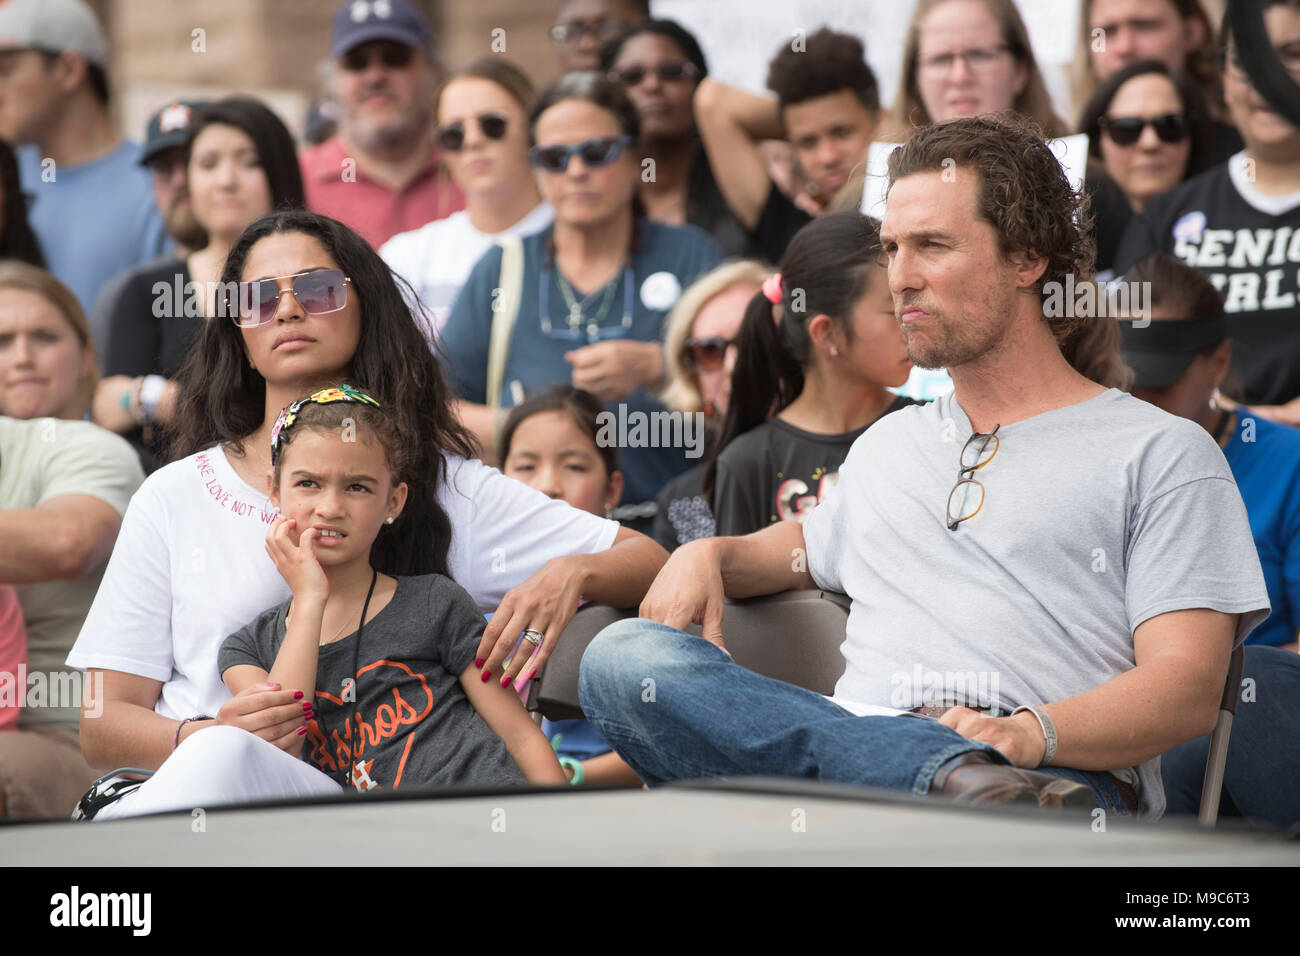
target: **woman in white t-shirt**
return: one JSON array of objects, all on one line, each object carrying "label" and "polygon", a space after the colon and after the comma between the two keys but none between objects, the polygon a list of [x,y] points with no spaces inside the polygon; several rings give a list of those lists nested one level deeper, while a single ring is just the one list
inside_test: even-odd
[{"label": "woman in white t-shirt", "polygon": [[467,208],[415,230],[393,236],[380,248],[380,256],[401,276],[409,282],[432,317],[435,335],[450,313],[453,302],[472,269],[499,235],[523,236],[540,231],[554,220],[551,205],[541,202],[529,159],[528,110],[536,94],[526,74],[497,55],[482,57],[450,77],[441,90],[436,106],[437,138],[451,177],[464,194]]},{"label": "woman in white t-shirt", "polygon": [[131,501],[102,584],[67,664],[103,673],[103,715],[82,711],[82,746],[91,766],[159,768],[180,743],[191,741],[161,773],[111,808],[115,815],[205,804],[189,800],[212,795],[212,781],[201,780],[206,748],[238,748],[248,772],[239,781],[221,781],[220,802],[304,794],[296,777],[262,773],[265,765],[284,766],[271,743],[302,724],[302,703],[276,685],[256,686],[232,698],[220,680],[216,658],[223,639],[290,594],[265,550],[265,535],[276,514],[267,497],[271,429],[281,407],[327,382],[349,380],[382,399],[428,483],[413,483],[402,521],[418,522],[422,548],[395,549],[410,534],[378,539],[374,556],[403,574],[446,573],[466,589],[483,610],[496,609],[480,648],[487,673],[503,673],[501,663],[525,627],[545,634],[534,660],[517,654],[507,670],[511,680],[527,666],[541,667],[581,597],[623,607],[637,604],[666,557],[661,548],[642,536],[540,494],[473,459],[471,440],[451,411],[451,394],[387,267],[361,237],[337,221],[303,211],[274,213],[253,223],[231,250],[221,280],[239,284],[239,321],[213,321],[205,327],[178,376],[181,389],[173,435],[173,462],[152,474]]}]

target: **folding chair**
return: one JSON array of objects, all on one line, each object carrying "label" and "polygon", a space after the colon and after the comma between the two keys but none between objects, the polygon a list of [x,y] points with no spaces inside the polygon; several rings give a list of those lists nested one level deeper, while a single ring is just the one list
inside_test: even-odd
[{"label": "folding chair", "polygon": [[1244,657],[1244,645],[1238,644],[1233,652],[1220,706],[1219,717],[1211,737],[1197,823],[1211,827],[1216,825],[1220,802],[1231,728],[1240,694]]},{"label": "folding chair", "polygon": [[[738,664],[764,675],[829,695],[845,667],[840,648],[845,638],[849,601],[845,595],[815,590],[794,590],[756,598],[727,602],[723,619],[723,641]],[[621,610],[598,604],[588,604],[579,609],[561,636],[540,675],[533,682],[526,706],[552,720],[582,718],[577,689],[579,665],[586,648],[600,631],[619,620],[635,616],[635,610]],[[699,636],[701,629],[696,624],[685,629]]]}]

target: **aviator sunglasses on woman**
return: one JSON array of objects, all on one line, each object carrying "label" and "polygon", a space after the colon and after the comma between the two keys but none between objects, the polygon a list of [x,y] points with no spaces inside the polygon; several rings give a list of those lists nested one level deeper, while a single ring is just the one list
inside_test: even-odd
[{"label": "aviator sunglasses on woman", "polygon": [[[314,315],[326,314],[341,310],[347,306],[347,287],[351,280],[339,269],[320,269],[292,275],[238,283],[238,301],[232,302],[228,294],[226,301],[226,313],[240,328],[255,328],[273,321],[282,295],[291,292],[305,312]],[[279,283],[287,279],[293,280],[289,288],[280,288]]]}]

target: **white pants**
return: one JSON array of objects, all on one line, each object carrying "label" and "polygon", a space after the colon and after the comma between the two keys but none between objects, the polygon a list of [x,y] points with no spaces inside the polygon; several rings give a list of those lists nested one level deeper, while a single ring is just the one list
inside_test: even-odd
[{"label": "white pants", "polygon": [[166,811],[202,809],[265,800],[313,797],[342,793],[341,786],[307,762],[289,754],[257,736],[234,726],[211,726],[189,735],[151,778],[134,791],[102,809],[93,820],[100,821]]}]

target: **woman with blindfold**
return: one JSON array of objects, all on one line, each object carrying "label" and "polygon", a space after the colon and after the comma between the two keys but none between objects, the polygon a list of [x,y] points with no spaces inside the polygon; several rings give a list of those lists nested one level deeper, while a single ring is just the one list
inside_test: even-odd
[{"label": "woman with blindfold", "polygon": [[387,263],[413,287],[423,306],[431,312],[434,336],[445,323],[457,294],[474,265],[500,236],[525,236],[547,227],[554,217],[550,204],[541,201],[528,157],[528,111],[534,97],[533,85],[522,71],[495,54],[478,59],[446,80],[436,102],[437,141],[453,181],[465,195],[466,209],[391,238],[378,250]]},{"label": "woman with blindfold", "polygon": [[172,418],[177,392],[172,379],[206,318],[216,314],[218,280],[229,249],[249,224],[275,209],[303,209],[303,184],[292,135],[273,111],[254,99],[234,97],[209,105],[193,120],[186,148],[187,180],[194,217],[209,237],[206,245],[182,259],[172,259],[133,276],[124,287],[109,318],[103,380],[95,393],[93,412],[96,423],[124,435],[137,450],[147,473],[165,462],[162,429]]},{"label": "woman with blindfold", "polygon": [[[1245,505],[1267,587],[1271,613],[1246,639],[1243,677],[1255,684],[1252,701],[1237,708],[1224,784],[1222,814],[1262,819],[1282,827],[1300,822],[1300,797],[1294,787],[1277,785],[1300,774],[1300,658],[1296,654],[1300,632],[1300,432],[1263,419],[1244,407],[1231,407],[1218,392],[1229,373],[1232,350],[1221,296],[1203,275],[1166,254],[1156,253],[1140,261],[1125,276],[1125,281],[1147,283],[1151,291],[1149,322],[1120,321],[1124,359],[1133,372],[1132,394],[1173,414],[1200,423],[1221,446]],[[1169,813],[1197,813],[1208,747],[1208,737],[1186,743],[1163,755],[1162,768]]]},{"label": "woman with blindfold", "polygon": [[621,519],[645,519],[653,514],[653,499],[665,482],[689,466],[688,448],[660,440],[628,423],[660,421],[665,409],[651,394],[665,379],[661,325],[684,287],[722,258],[720,250],[706,234],[692,226],[668,226],[646,220],[638,193],[645,165],[634,149],[639,140],[638,114],[622,88],[602,75],[570,74],[543,93],[531,111],[532,158],[543,195],[556,211],[554,227],[489,252],[474,268],[443,331],[444,368],[460,399],[460,415],[486,449],[492,449],[495,424],[530,391],[564,382],[592,393],[610,406],[620,433],[628,437],[623,455],[627,484],[624,497],[636,510],[615,514]]},{"label": "woman with blindfold", "polygon": [[[451,394],[389,268],[361,236],[333,219],[297,211],[272,214],[255,221],[232,246],[221,277],[232,296],[231,316],[206,322],[177,377],[180,391],[172,433],[172,463],[154,473],[131,501],[107,571],[68,664],[103,673],[103,715],[83,722],[82,747],[91,766],[157,769],[181,742],[216,725],[242,728],[270,745],[294,736],[304,724],[302,702],[291,688],[256,683],[232,698],[221,682],[216,660],[222,640],[290,593],[266,552],[265,537],[276,513],[267,494],[273,426],[282,407],[329,384],[354,383],[385,405],[399,446],[411,457],[406,505],[389,532],[381,532],[371,552],[377,566],[394,575],[445,574],[468,591],[481,611],[495,609],[474,660],[479,679],[511,682],[527,667],[540,668],[583,597],[621,607],[636,605],[665,558],[661,548],[633,532],[539,494],[472,459],[473,442],[453,413]],[[249,763],[247,799],[268,795],[260,764]],[[522,634],[539,649],[533,657],[517,652],[506,669],[501,666]],[[207,738],[218,749],[232,734]],[[303,796],[287,782],[281,796]]]}]

